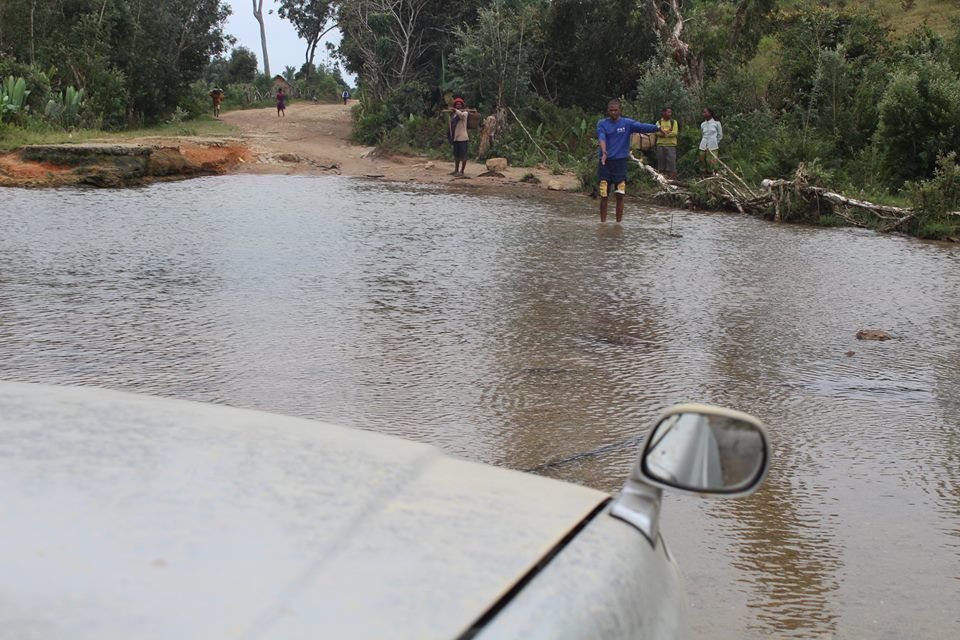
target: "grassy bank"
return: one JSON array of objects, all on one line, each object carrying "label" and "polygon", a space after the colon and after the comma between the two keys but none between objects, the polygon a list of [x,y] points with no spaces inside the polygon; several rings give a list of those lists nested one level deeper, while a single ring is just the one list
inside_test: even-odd
[{"label": "grassy bank", "polygon": [[190,136],[211,137],[235,135],[237,131],[235,127],[209,116],[203,116],[197,119],[181,122],[172,122],[149,127],[119,131],[110,131],[99,129],[83,129],[63,130],[34,123],[26,128],[12,125],[0,125],[0,152],[8,152],[24,146],[42,144],[79,143],[105,139],[114,140],[121,140],[145,137],[175,137]]}]

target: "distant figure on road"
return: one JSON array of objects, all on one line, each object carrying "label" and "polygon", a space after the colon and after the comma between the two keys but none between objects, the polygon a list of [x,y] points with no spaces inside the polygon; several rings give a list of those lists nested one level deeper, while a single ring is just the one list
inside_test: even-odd
[{"label": "distant figure on road", "polygon": [[277,114],[279,118],[282,114],[285,118],[285,101],[286,97],[284,93],[282,88],[278,88],[276,96],[276,100]]},{"label": "distant figure on road", "polygon": [[456,97],[451,108],[452,114],[448,132],[448,140],[453,144],[454,170],[450,175],[463,178],[467,159],[469,139],[467,124],[468,125],[469,112],[465,108],[464,98]]},{"label": "distant figure on road", "polygon": [[350,94],[348,89],[344,89],[342,93],[343,104],[345,105],[347,104],[349,99],[350,99]]},{"label": "distant figure on road", "polygon": [[224,95],[224,91],[218,87],[214,87],[209,93],[212,100],[213,109],[214,117],[218,118],[220,114],[220,106],[222,102]]}]

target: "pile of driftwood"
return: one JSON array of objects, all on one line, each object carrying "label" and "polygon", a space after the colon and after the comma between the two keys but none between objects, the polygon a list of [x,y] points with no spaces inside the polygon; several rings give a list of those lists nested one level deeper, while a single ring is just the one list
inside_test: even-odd
[{"label": "pile of driftwood", "polygon": [[[817,222],[823,214],[835,216],[854,226],[876,229],[882,233],[896,230],[916,216],[917,212],[913,209],[877,204],[845,196],[812,184],[803,163],[798,168],[793,179],[764,179],[758,188],[752,187],[734,171],[719,159],[716,173],[692,183],[681,185],[669,181],[641,158],[630,156],[662,189],[654,196],[676,204],[691,207],[708,205],[762,216],[780,223],[791,219]],[[960,216],[960,212],[952,212],[948,216]]]}]

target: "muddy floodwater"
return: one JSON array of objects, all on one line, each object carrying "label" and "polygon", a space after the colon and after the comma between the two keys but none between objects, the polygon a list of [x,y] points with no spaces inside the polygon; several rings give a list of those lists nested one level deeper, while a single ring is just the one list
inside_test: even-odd
[{"label": "muddy floodwater", "polygon": [[[766,487],[748,499],[722,501],[667,494],[662,531],[685,576],[697,638],[960,638],[960,248],[850,229],[831,230],[778,225],[740,216],[675,212],[628,202],[624,226],[597,224],[592,200],[568,196],[546,199],[321,177],[233,176],[164,184],[129,190],[0,191],[0,379],[99,386],[260,409],[336,422],[434,444],[453,455],[616,491],[636,456],[636,441],[663,408],[685,400],[720,404],[755,414],[769,425],[775,452]],[[864,328],[888,331],[894,338],[884,342],[857,341],[855,333]]]}]

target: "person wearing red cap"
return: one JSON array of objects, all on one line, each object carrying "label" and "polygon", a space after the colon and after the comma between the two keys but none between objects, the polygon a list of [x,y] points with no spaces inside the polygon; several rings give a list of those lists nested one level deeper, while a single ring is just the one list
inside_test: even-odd
[{"label": "person wearing red cap", "polygon": [[453,146],[454,164],[454,170],[450,175],[463,177],[467,160],[467,154],[469,139],[467,126],[469,114],[465,107],[465,103],[462,97],[456,97],[453,102],[452,115],[447,136]]}]

